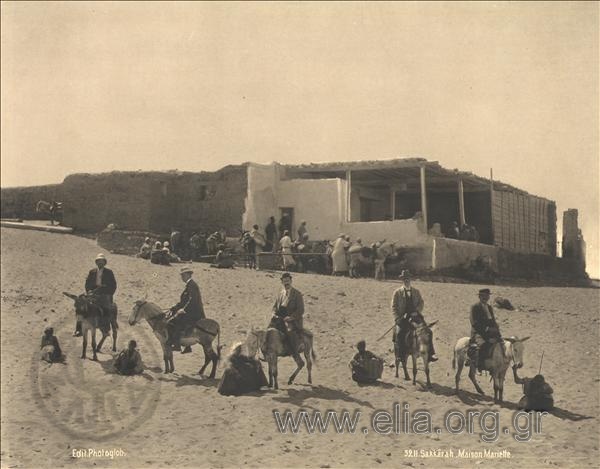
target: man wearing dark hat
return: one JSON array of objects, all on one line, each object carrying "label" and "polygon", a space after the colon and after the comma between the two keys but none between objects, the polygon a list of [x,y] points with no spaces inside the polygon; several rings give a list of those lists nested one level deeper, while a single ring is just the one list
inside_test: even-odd
[{"label": "man wearing dark hat", "polygon": [[[117,288],[116,280],[112,270],[106,268],[107,260],[104,254],[100,253],[95,260],[96,268],[89,271],[85,284],[85,290],[87,294],[91,296],[92,302],[101,307],[104,315],[104,319],[108,318],[113,307],[113,296]],[[77,336],[81,335],[81,325],[78,321],[74,335]]]},{"label": "man wearing dark hat", "polygon": [[281,281],[283,288],[278,295],[274,304],[273,309],[274,314],[268,327],[273,327],[284,333],[288,339],[292,355],[297,363],[303,363],[299,355],[299,348],[302,340],[304,305],[302,292],[292,287],[292,275],[288,272],[284,272],[281,277]]},{"label": "man wearing dark hat", "polygon": [[[420,322],[425,322],[422,313],[424,304],[420,291],[411,286],[411,273],[407,270],[403,270],[400,276],[404,284],[398,289],[394,291],[392,302],[392,312],[394,316],[395,324],[395,330],[393,340],[395,342],[400,339],[400,347],[405,347],[405,341],[406,333],[409,332],[411,321]],[[430,361],[437,361],[438,359],[435,353],[431,331],[429,330],[431,338],[429,342],[429,353]]]},{"label": "man wearing dark hat", "polygon": [[472,306],[470,314],[471,332],[471,346],[469,350],[469,358],[481,369],[480,365],[484,361],[486,353],[489,349],[489,344],[496,342],[501,339],[499,328],[495,318],[492,306],[488,304],[491,294],[490,288],[479,289],[479,297],[480,301]]},{"label": "man wearing dark hat", "polygon": [[[180,269],[181,280],[185,283],[185,287],[177,304],[170,308],[170,318],[167,323],[168,339],[168,344],[176,350],[180,349],[180,338],[181,334],[187,328],[205,317],[199,286],[192,278],[193,270],[187,266]],[[191,347],[187,346],[182,353],[187,353],[191,352]]]}]

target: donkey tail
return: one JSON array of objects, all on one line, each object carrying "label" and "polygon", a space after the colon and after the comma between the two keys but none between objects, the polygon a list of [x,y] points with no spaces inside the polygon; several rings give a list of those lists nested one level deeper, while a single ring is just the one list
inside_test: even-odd
[{"label": "donkey tail", "polygon": [[216,349],[217,360],[220,360],[221,358],[221,350],[223,346],[220,345],[220,327],[219,330],[217,332],[217,351]]},{"label": "donkey tail", "polygon": [[456,368],[456,358],[457,352],[455,351],[453,352],[452,365],[452,369],[455,370]]}]

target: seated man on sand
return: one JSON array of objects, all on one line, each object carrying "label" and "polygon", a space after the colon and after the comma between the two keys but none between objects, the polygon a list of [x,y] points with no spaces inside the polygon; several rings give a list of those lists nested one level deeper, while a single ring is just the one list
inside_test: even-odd
[{"label": "seated man on sand", "polygon": [[171,250],[170,242],[166,241],[163,244],[163,253],[164,251],[166,257],[169,261],[170,262],[176,263],[181,262],[181,260],[179,256],[173,252]]},{"label": "seated man on sand", "polygon": [[170,265],[167,253],[163,249],[162,245],[160,241],[157,240],[151,253],[151,263],[161,265]]},{"label": "seated man on sand", "polygon": [[41,359],[50,363],[54,363],[63,359],[62,352],[58,340],[56,336],[54,336],[54,332],[52,327],[45,327],[44,334],[41,340]]},{"label": "seated man on sand", "polygon": [[358,354],[357,352],[350,363],[350,367],[352,371],[352,379],[358,383],[374,383],[381,377],[383,370],[383,359],[382,359],[371,352],[366,350],[366,342],[362,340],[357,343]]},{"label": "seated man on sand", "polygon": [[238,343],[233,346],[232,351],[228,359],[228,365],[224,372],[218,387],[218,392],[223,395],[233,395],[237,396],[259,390],[261,387],[269,385],[267,379],[259,361],[254,358],[242,354],[242,343]]},{"label": "seated man on sand", "polygon": [[150,259],[152,251],[152,247],[150,238],[146,237],[143,244],[142,245],[139,252],[136,256],[136,257],[144,259]]},{"label": "seated man on sand", "polygon": [[141,356],[137,350],[136,351],[137,344],[135,340],[130,340],[128,347],[119,353],[114,363],[114,367],[117,373],[124,375],[133,375],[142,373],[143,367]]}]

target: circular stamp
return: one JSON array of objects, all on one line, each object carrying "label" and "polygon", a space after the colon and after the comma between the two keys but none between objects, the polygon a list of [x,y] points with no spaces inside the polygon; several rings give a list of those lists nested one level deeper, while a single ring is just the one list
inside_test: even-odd
[{"label": "circular stamp", "polygon": [[[112,337],[107,338],[103,347],[106,352],[98,354],[98,361],[80,358],[83,339],[71,337],[72,328],[75,322],[74,317],[55,324],[55,335],[60,339],[64,354],[65,345],[63,341],[72,340],[77,342],[68,347],[69,352],[64,363],[49,364],[40,360],[39,352],[33,355],[32,362],[32,379],[33,399],[41,409],[47,419],[70,438],[94,441],[104,441],[117,437],[138,427],[152,416],[159,402],[161,382],[146,370],[141,375],[131,376],[123,376],[116,373],[113,368],[114,359],[113,354],[107,352],[112,345]],[[155,339],[142,327],[138,327],[133,330],[144,363],[159,363],[160,358],[156,350]],[[91,342],[88,338],[88,355],[91,355]],[[118,338],[125,335],[121,325]],[[97,331],[97,341],[102,335]],[[122,348],[126,342],[119,340]]]}]

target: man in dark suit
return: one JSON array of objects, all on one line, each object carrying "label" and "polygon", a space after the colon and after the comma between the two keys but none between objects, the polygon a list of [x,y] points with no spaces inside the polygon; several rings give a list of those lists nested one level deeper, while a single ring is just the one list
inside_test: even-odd
[{"label": "man in dark suit", "polygon": [[267,225],[265,229],[266,237],[267,244],[265,246],[264,251],[269,252],[275,252],[275,247],[277,239],[277,227],[275,221],[275,217],[271,216]]},{"label": "man in dark suit", "polygon": [[[184,290],[181,295],[180,300],[177,304],[170,308],[170,318],[167,324],[168,336],[168,342],[175,350],[180,350],[180,338],[181,334],[188,327],[194,324],[199,320],[205,318],[203,306],[199,287],[196,282],[192,279],[193,271],[190,267],[183,267],[180,271],[182,281],[186,284]],[[191,347],[188,345],[182,353],[187,353],[191,352]]]},{"label": "man in dark suit", "polygon": [[[89,271],[88,275],[85,282],[85,290],[87,294],[91,296],[91,301],[102,308],[105,319],[109,318],[110,312],[113,307],[113,297],[117,287],[117,283],[112,270],[106,268],[107,260],[104,254],[101,253],[96,256],[95,262],[97,267]],[[78,321],[74,335],[75,336],[81,335],[81,325]]]},{"label": "man in dark suit", "polygon": [[[403,285],[394,291],[391,308],[394,316],[395,326],[394,334],[392,339],[395,343],[399,339],[398,345],[403,352],[406,347],[406,337],[411,328],[411,321],[419,322],[425,322],[422,312],[424,307],[424,302],[419,290],[411,285],[411,273],[407,270],[403,270],[399,278],[403,281]],[[438,360],[433,344],[433,336],[431,330],[427,327],[430,338],[429,345],[429,361],[434,362]]]},{"label": "man in dark suit", "polygon": [[492,306],[488,304],[491,294],[490,289],[486,288],[479,290],[480,301],[472,306],[470,314],[471,332],[471,346],[469,350],[469,357],[477,364],[479,369],[481,369],[481,365],[484,360],[490,344],[499,341],[501,338],[499,328],[495,318]]},{"label": "man in dark suit", "polygon": [[288,272],[284,272],[281,277],[283,288],[279,293],[274,304],[273,309],[274,314],[268,327],[273,327],[284,333],[288,339],[292,355],[298,363],[302,362],[298,352],[302,340],[304,305],[302,292],[292,287],[292,275]]}]

